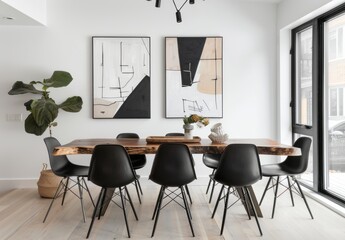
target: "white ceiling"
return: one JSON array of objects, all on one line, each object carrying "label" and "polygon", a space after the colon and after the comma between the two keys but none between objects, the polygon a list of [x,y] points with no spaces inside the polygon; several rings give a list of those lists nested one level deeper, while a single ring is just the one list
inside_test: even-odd
[{"label": "white ceiling", "polygon": [[245,0],[245,1],[260,2],[266,2],[275,3],[279,3],[283,1],[286,1],[284,0]]},{"label": "white ceiling", "polygon": [[[0,25],[41,25],[43,24],[39,22],[27,15],[15,8],[5,3],[4,1],[0,0]],[[240,0],[242,1],[257,2],[278,3],[279,3],[287,0]]]},{"label": "white ceiling", "polygon": [[[40,20],[36,18],[37,16],[33,17],[33,12],[38,11],[45,8],[41,7],[39,8],[40,5],[36,4],[36,5],[29,3],[36,3],[40,1],[34,0],[29,0],[33,2],[26,2],[31,8],[35,10],[36,11],[27,11],[23,10],[24,8],[22,7],[22,11],[13,6],[15,5],[11,5],[14,3],[18,4],[14,6],[20,6],[21,2],[19,1],[0,0],[0,25],[29,25],[33,26],[34,25],[42,25],[42,21],[41,23]],[[25,5],[21,5],[23,6],[27,6]]]}]

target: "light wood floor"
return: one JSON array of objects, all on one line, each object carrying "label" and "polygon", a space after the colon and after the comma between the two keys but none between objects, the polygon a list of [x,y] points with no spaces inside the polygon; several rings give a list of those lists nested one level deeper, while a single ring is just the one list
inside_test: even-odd
[{"label": "light wood floor", "polygon": [[[309,203],[315,218],[312,221],[303,202],[297,195],[295,199],[295,207],[291,206],[289,194],[285,194],[278,200],[275,218],[271,220],[272,192],[268,192],[262,206],[264,218],[259,218],[264,236],[260,237],[254,218],[249,221],[243,207],[239,202],[228,210],[226,225],[223,236],[219,236],[221,220],[224,204],[220,204],[215,220],[210,218],[214,206],[216,194],[211,204],[208,203],[208,195],[205,195],[206,186],[190,185],[191,194],[194,202],[191,207],[196,238],[192,237],[185,211],[176,204],[171,204],[162,210],[157,227],[154,239],[236,239],[240,240],[251,239],[267,239],[292,240],[345,239],[345,219],[309,198]],[[52,209],[46,223],[41,223],[51,200],[39,198],[36,189],[17,189],[0,196],[0,239],[18,240],[23,239],[60,239],[85,239],[93,209],[89,199],[85,197],[85,206],[87,218],[86,224],[82,221],[82,217],[79,200],[70,194],[62,208],[59,199]],[[132,239],[150,239],[153,223],[151,218],[159,187],[151,182],[141,179],[144,194],[142,198],[143,204],[139,205],[133,185],[129,189],[140,221],[135,221],[132,211],[127,207],[127,211]],[[100,221],[96,220],[91,234],[90,239],[127,239],[127,235],[122,212],[116,205],[112,204],[105,215]],[[261,196],[266,179],[253,187],[257,196]],[[98,188],[92,186],[92,193],[96,199]]]}]

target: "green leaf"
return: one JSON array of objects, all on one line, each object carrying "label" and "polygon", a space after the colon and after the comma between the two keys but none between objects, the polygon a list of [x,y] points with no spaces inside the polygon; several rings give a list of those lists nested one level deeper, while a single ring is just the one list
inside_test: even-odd
[{"label": "green leaf", "polygon": [[32,99],[24,103],[24,107],[25,106],[27,111],[31,111],[31,105],[34,100],[33,101]]},{"label": "green leaf", "polygon": [[69,98],[57,107],[61,108],[65,111],[70,112],[79,112],[81,110],[83,102],[81,97],[77,96],[74,96]]},{"label": "green leaf", "polygon": [[73,79],[69,72],[61,71],[55,71],[51,77],[50,79],[45,79],[43,82],[44,86],[47,88],[52,87],[56,88],[63,87],[67,86]]},{"label": "green leaf", "polygon": [[14,83],[11,90],[7,93],[10,95],[16,95],[28,93],[38,94],[42,94],[44,92],[39,90],[38,90],[31,84],[26,84],[21,81],[18,81]]},{"label": "green leaf", "polygon": [[31,114],[26,118],[25,123],[25,130],[27,133],[34,134],[38,136],[42,135],[45,131],[47,129],[48,125],[46,125],[38,126],[34,119],[33,115]]},{"label": "green leaf", "polygon": [[38,126],[44,126],[49,124],[55,120],[55,119],[58,115],[58,107],[55,103],[51,98],[47,99],[42,98],[40,99],[32,101],[31,108],[34,120]]}]

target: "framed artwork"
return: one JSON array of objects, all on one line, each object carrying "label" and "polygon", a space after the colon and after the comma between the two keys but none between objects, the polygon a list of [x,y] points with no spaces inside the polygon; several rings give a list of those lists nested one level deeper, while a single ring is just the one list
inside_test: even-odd
[{"label": "framed artwork", "polygon": [[196,114],[208,117],[221,118],[223,115],[223,37],[166,37],[165,41],[166,47],[166,118],[180,118],[192,114]]},{"label": "framed artwork", "polygon": [[98,119],[135,118],[150,118],[150,37],[92,37],[93,89],[93,118]]}]

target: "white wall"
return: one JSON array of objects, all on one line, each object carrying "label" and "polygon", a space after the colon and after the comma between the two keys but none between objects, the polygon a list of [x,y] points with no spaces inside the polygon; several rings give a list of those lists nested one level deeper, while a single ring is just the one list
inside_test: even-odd
[{"label": "white wall", "polygon": [[[59,125],[53,133],[63,144],[77,138],[115,137],[118,132],[136,132],[144,138],[150,135],[163,135],[167,132],[182,131],[182,119],[165,119],[165,67],[164,36],[224,36],[224,119],[211,119],[211,124],[222,122],[226,132],[233,138],[276,138],[276,5],[272,3],[261,3],[225,0],[217,0],[217,5],[211,1],[197,1],[194,6],[186,5],[182,11],[183,24],[175,23],[175,12],[171,2],[165,1],[160,9],[154,8],[154,1],[122,0],[48,0],[47,5],[47,27],[14,27],[4,26],[0,27],[0,78],[0,131],[1,137],[0,180],[9,180],[38,178],[42,163],[49,161],[43,139],[48,133],[38,137],[24,133],[23,122],[6,122],[6,114],[21,113],[27,115],[23,103],[31,97],[29,95],[11,96],[7,94],[14,82],[18,80],[26,81],[39,80],[49,77],[54,70],[67,70],[75,79],[66,89],[53,89],[51,95],[59,102],[72,95],[80,95],[84,101],[83,110],[76,114],[61,112],[57,120]],[[92,92],[91,36],[151,36],[151,62],[151,119],[95,120],[91,118]],[[198,176],[206,176],[210,171],[203,166],[200,155],[195,155]],[[209,133],[209,127],[202,129],[196,129],[195,134],[205,138]],[[89,156],[72,156],[73,161],[88,163]],[[150,163],[140,174],[149,175]]]}]

